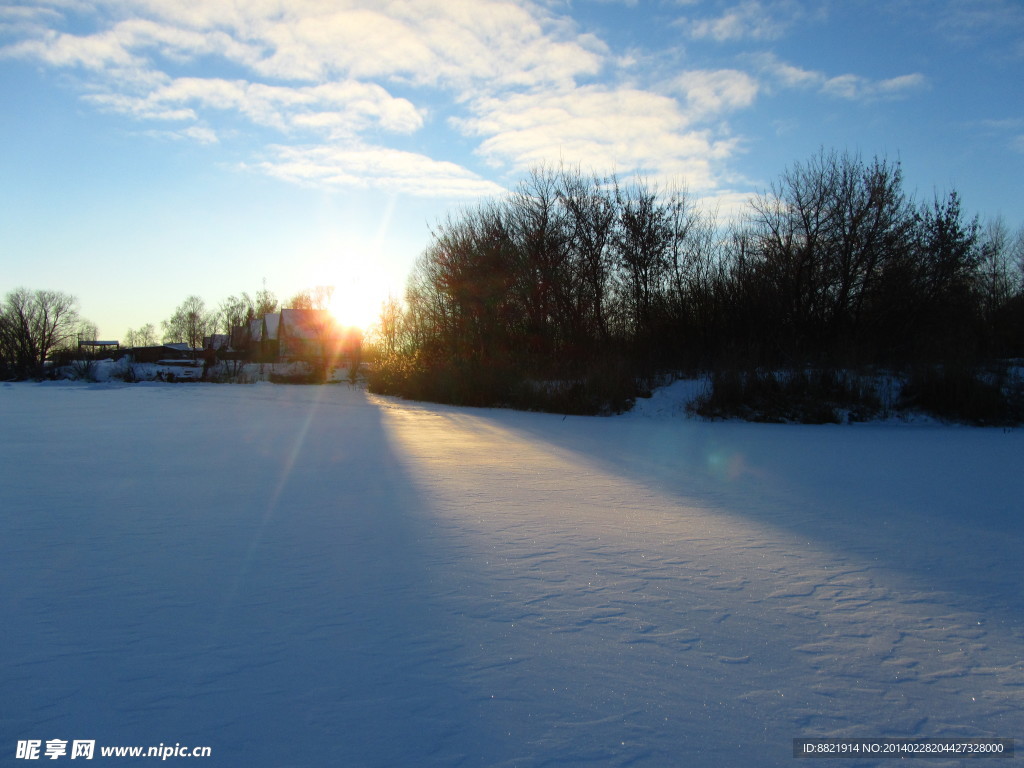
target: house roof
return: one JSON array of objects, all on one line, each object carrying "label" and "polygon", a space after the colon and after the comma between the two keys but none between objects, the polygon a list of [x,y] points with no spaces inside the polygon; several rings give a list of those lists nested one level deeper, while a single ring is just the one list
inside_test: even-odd
[{"label": "house roof", "polygon": [[225,346],[229,344],[231,340],[231,336],[228,334],[212,334],[212,335],[204,337],[204,347],[210,346],[219,347]]},{"label": "house roof", "polygon": [[310,340],[320,339],[326,333],[331,336],[336,335],[335,323],[328,310],[303,309],[283,309],[280,314],[281,320],[281,333],[289,337]]},{"label": "house roof", "polygon": [[[279,314],[275,313],[255,318],[249,322],[249,335],[252,342],[260,342],[264,340],[275,340],[278,338],[278,332],[280,320]],[[266,337],[264,338],[264,329],[266,329]]]},{"label": "house roof", "polygon": [[279,328],[281,317],[278,313],[264,315],[263,319],[265,324],[265,326],[268,340],[277,340],[279,333]]}]

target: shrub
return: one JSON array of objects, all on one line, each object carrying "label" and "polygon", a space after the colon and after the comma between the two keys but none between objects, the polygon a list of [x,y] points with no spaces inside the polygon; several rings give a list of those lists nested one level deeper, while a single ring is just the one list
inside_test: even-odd
[{"label": "shrub", "polygon": [[210,377],[213,381],[220,383],[249,383],[253,380],[247,369],[247,361],[240,359],[223,359],[212,369]]},{"label": "shrub", "polygon": [[1020,381],[1014,381],[1005,365],[988,370],[961,363],[948,363],[943,365],[917,366],[911,371],[901,393],[900,407],[905,410],[919,410],[946,420],[983,426],[1020,424],[1024,419],[1024,388]]},{"label": "shrub", "polygon": [[575,415],[607,415],[621,413],[632,407],[638,396],[649,395],[649,387],[638,378],[627,361],[614,355],[607,355],[594,362],[578,376],[567,377],[544,381],[530,380],[519,382],[514,391],[511,404],[517,408]]},{"label": "shrub", "polygon": [[500,407],[578,415],[590,415],[620,413],[630,408],[638,395],[647,389],[632,372],[627,360],[611,355],[603,357],[575,376],[558,371],[547,377],[525,375],[510,361],[490,360],[487,365],[457,360],[428,362],[423,356],[394,354],[382,358],[375,363],[368,376],[368,387],[371,392],[413,399],[467,406]]},{"label": "shrub", "polygon": [[870,418],[879,412],[880,404],[872,386],[865,378],[831,369],[800,369],[777,372],[761,369],[742,370],[730,368],[713,372],[711,376],[711,390],[691,404],[692,411],[709,419],[734,418],[763,422],[839,423],[845,420],[856,421]]},{"label": "shrub", "polygon": [[67,366],[67,370],[71,378],[78,381],[96,382],[97,365],[95,360],[89,359],[75,359]]}]

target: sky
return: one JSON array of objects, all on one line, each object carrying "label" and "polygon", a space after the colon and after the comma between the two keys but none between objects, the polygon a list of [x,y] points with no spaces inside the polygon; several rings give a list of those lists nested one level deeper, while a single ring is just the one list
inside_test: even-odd
[{"label": "sky", "polygon": [[444,217],[513,188],[532,167],[561,164],[685,189],[702,204],[731,217],[791,165],[825,148],[900,161],[908,191],[922,201],[957,190],[968,214],[1003,218],[1013,229],[1024,223],[1024,4],[1017,0],[630,0],[40,0],[0,4],[0,293],[22,286],[72,292],[103,338],[121,339],[129,328],[162,323],[188,295],[200,295],[212,309],[229,296],[269,288],[282,300],[316,285],[332,285],[351,322],[367,323],[388,293],[400,296],[411,267]]}]

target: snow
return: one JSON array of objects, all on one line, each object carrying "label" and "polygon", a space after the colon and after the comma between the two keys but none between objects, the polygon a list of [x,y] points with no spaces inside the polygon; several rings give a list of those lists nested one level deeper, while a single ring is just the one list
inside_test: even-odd
[{"label": "snow", "polygon": [[[683,416],[693,384],[660,390],[622,418],[589,418],[424,405],[371,396],[346,386],[57,383],[1,386],[0,637],[0,764],[12,763],[17,740],[90,739],[101,745],[209,745],[211,766],[772,766],[790,764],[794,737],[1020,737],[1024,703],[1024,582],[1021,563],[1024,432],[922,423],[808,426],[702,422]],[[959,760],[925,760],[922,765],[960,765]]]}]

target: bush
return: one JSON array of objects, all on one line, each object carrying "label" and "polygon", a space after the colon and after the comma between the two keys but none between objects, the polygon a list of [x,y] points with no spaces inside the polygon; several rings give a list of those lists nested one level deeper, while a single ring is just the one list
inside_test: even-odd
[{"label": "bush", "polygon": [[544,381],[530,380],[519,382],[513,393],[511,406],[522,409],[577,415],[607,415],[621,413],[631,408],[637,397],[649,395],[649,387],[638,379],[627,360],[612,355],[608,355],[591,364],[581,375]]},{"label": "bush", "polygon": [[922,411],[946,420],[982,426],[1003,426],[1020,424],[1024,419],[1024,387],[1020,381],[1013,380],[1006,365],[987,369],[960,363],[951,363],[941,365],[917,366],[911,372],[901,394],[900,405],[901,409]]},{"label": "bush", "polygon": [[89,359],[75,359],[67,367],[67,371],[72,379],[79,381],[95,382],[97,373],[97,364],[95,360]]},{"label": "bush", "polygon": [[394,354],[376,361],[368,376],[368,390],[374,393],[455,405],[485,407],[510,407],[518,409],[578,415],[590,415],[620,413],[632,407],[636,397],[646,389],[633,374],[627,361],[614,355],[605,356],[577,375],[554,374],[549,377],[526,376],[509,361],[491,361],[487,364],[472,364],[465,361],[427,362],[423,356]]},{"label": "bush", "polygon": [[126,383],[137,383],[140,379],[139,371],[127,356],[122,359],[120,378]]},{"label": "bush", "polygon": [[209,378],[213,381],[220,383],[250,383],[253,379],[247,369],[247,361],[240,359],[223,359],[211,370]]},{"label": "bush", "polygon": [[882,407],[873,387],[865,378],[828,368],[807,370],[803,369],[777,372],[760,369],[743,370],[729,368],[712,372],[710,392],[694,401],[691,411],[710,419],[737,418],[758,422],[835,423],[864,420],[876,416]]}]

